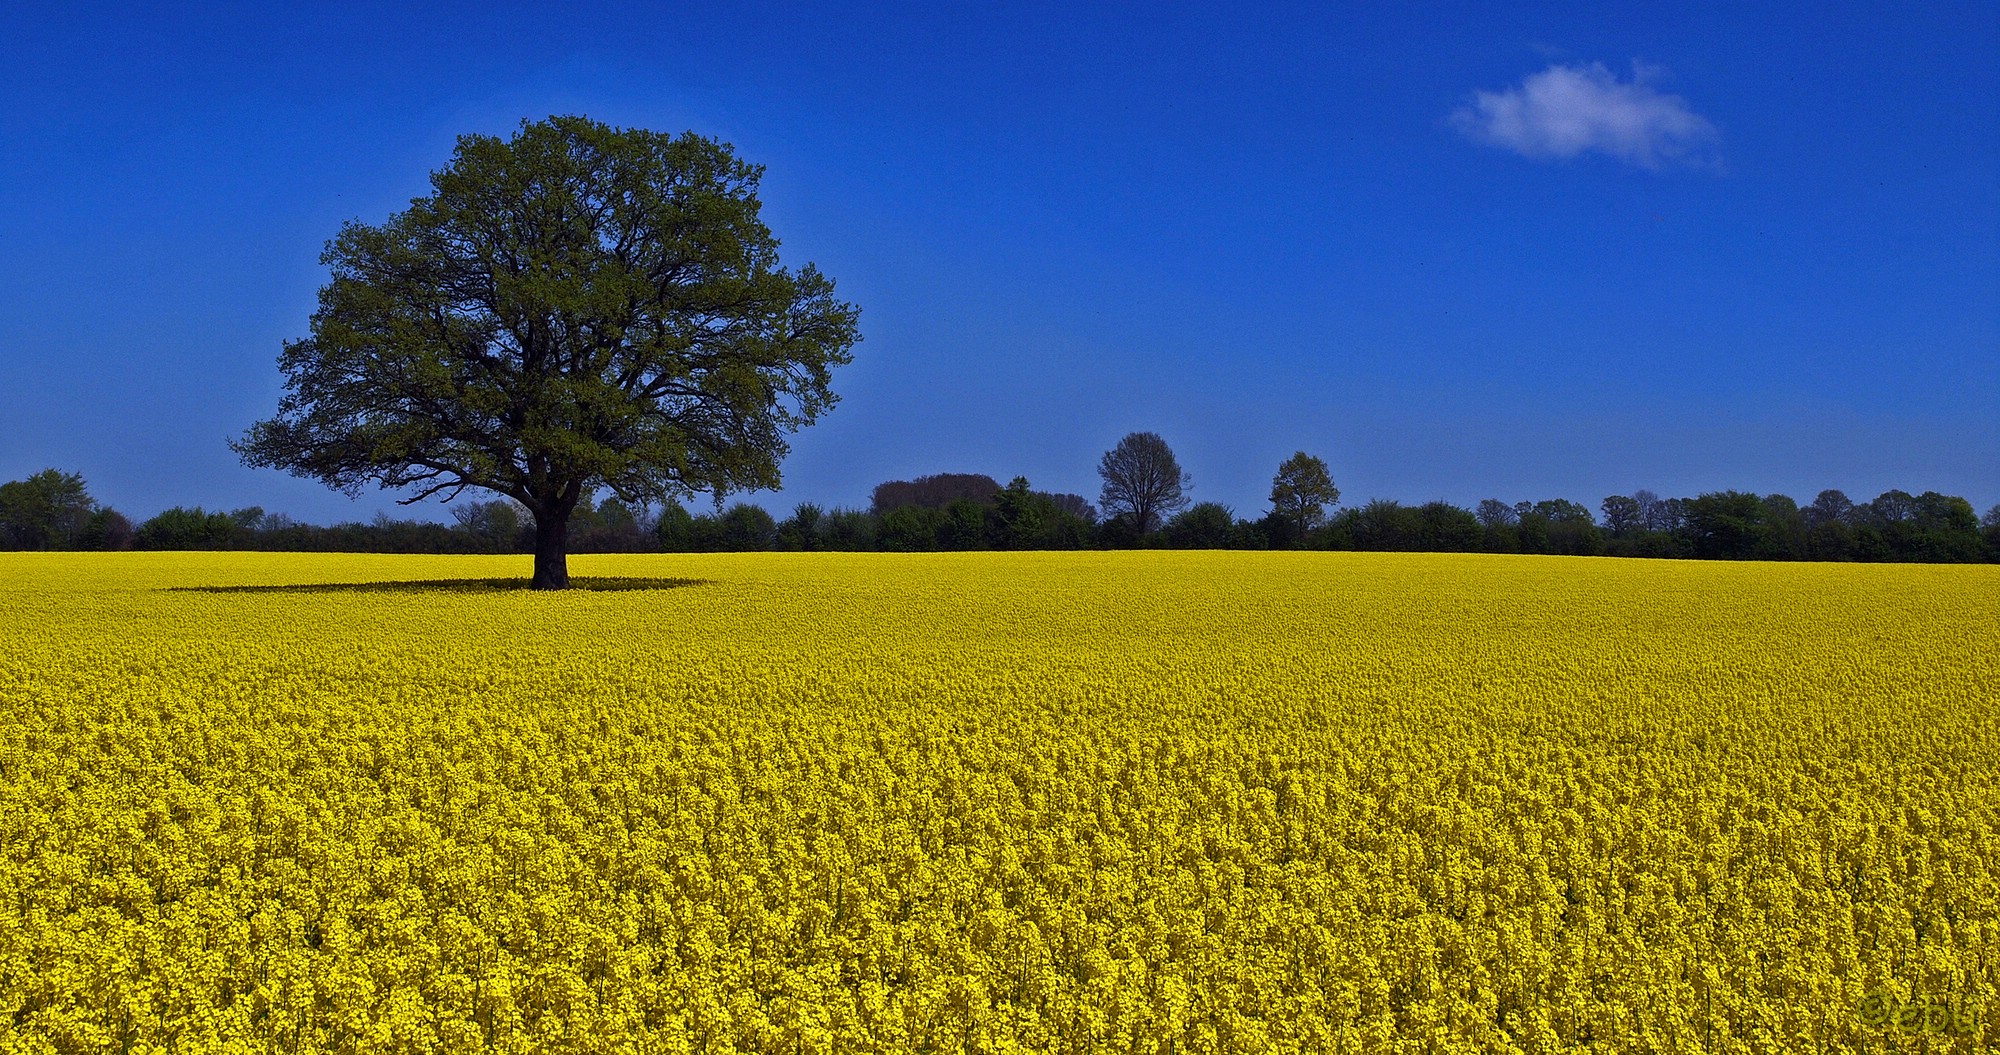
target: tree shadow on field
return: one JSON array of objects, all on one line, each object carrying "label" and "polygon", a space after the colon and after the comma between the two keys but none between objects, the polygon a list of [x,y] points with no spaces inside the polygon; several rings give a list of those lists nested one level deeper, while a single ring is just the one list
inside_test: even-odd
[{"label": "tree shadow on field", "polygon": [[[310,594],[321,593],[474,593],[532,592],[529,578],[486,578],[391,581],[347,583],[320,583],[168,587],[169,592]],[[568,591],[548,591],[552,593],[654,591],[708,584],[709,580],[683,578],[627,577],[571,577]]]}]

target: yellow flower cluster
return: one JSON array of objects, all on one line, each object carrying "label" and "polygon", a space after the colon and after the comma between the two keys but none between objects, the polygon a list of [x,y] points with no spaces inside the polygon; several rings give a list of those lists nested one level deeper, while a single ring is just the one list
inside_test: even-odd
[{"label": "yellow flower cluster", "polygon": [[554,595],[496,588],[525,558],[142,554],[0,554],[0,1050],[23,1052],[1755,1052],[1947,1050],[2000,1037],[2000,567],[1728,564],[1466,555],[1145,552],[1048,554],[785,554],[573,557],[582,589]]}]

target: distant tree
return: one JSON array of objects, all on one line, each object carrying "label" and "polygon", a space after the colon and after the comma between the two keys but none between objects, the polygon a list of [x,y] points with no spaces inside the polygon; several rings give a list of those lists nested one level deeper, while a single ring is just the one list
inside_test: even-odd
[{"label": "distant tree", "polygon": [[1689,499],[1681,498],[1666,498],[1659,503],[1658,519],[1666,525],[1662,530],[1673,533],[1685,532]]},{"label": "distant tree", "polygon": [[483,489],[521,502],[535,522],[534,587],[566,588],[569,522],[580,501],[600,486],[629,501],[777,487],[786,434],[810,423],[835,402],[829,375],[859,338],[857,310],[833,297],[833,283],[809,264],[795,273],[778,265],[777,240],[759,218],[760,168],[737,159],[728,145],[697,136],[617,129],[579,116],[523,124],[513,139],[463,135],[449,165],[432,175],[433,192],[379,226],[348,223],[322,257],[332,270],[306,339],[287,343],[279,359],[288,390],[274,418],[256,424],[233,446],[248,465],[283,469],[352,494],[368,483],[417,491],[404,502]]},{"label": "distant tree", "polygon": [[1652,491],[1642,489],[1634,492],[1632,497],[1640,506],[1640,526],[1647,532],[1665,533],[1677,530],[1681,526],[1680,499],[1663,499]]},{"label": "distant tree", "polygon": [[173,507],[144,522],[137,530],[133,541],[136,548],[152,550],[213,550],[230,548],[236,540],[240,530],[236,521],[226,513],[205,511],[200,507],[189,508]]},{"label": "distant tree", "polygon": [[1334,518],[1328,518],[1311,536],[1299,534],[1296,523],[1275,510],[1267,510],[1253,523],[1261,537],[1260,549],[1331,548],[1319,536],[1325,532]]},{"label": "distant tree", "polygon": [[769,550],[775,547],[777,536],[777,525],[771,514],[760,506],[752,503],[737,503],[730,506],[719,519],[720,535],[720,548],[731,552]]},{"label": "distant tree", "polygon": [[904,505],[891,510],[880,517],[875,539],[882,550],[894,552],[915,552],[939,549],[939,530],[945,521],[944,511],[916,505]]},{"label": "distant tree", "polygon": [[131,548],[136,528],[124,515],[111,508],[100,506],[93,510],[78,536],[78,544],[80,548],[92,550],[121,550]]},{"label": "distant tree", "polygon": [[1917,504],[1915,497],[1902,490],[1892,489],[1880,495],[1868,504],[1865,517],[1879,527],[1915,519]]},{"label": "distant tree", "polygon": [[1989,529],[2000,528],[2000,503],[1996,503],[1987,510],[1980,518],[1980,524],[1983,529]]},{"label": "distant tree", "polygon": [[1485,526],[1481,549],[1485,552],[1498,553],[1517,553],[1522,552],[1519,523]]},{"label": "distant tree", "polygon": [[[425,553],[466,552],[475,548],[473,541],[464,533],[437,523],[412,519],[398,519],[385,512],[378,512],[369,524],[346,525],[339,529],[342,543],[324,548],[367,552],[392,553]],[[266,542],[260,533],[245,531],[239,525],[231,539],[218,548],[261,546]]]},{"label": "distant tree", "polygon": [[1061,514],[1079,519],[1088,524],[1094,524],[1098,519],[1098,511],[1096,507],[1080,495],[1065,493],[1055,493],[1048,496],[1056,510]]},{"label": "distant tree", "polygon": [[1233,526],[1228,544],[1230,549],[1245,550],[1262,550],[1270,548],[1270,535],[1264,522],[1238,519]]},{"label": "distant tree", "polygon": [[985,505],[995,501],[1000,486],[992,477],[982,474],[948,473],[918,477],[908,481],[890,481],[877,485],[872,494],[871,511],[878,517],[900,507],[912,505],[942,511],[953,501],[963,499]]},{"label": "distant tree", "polygon": [[1603,552],[1603,539],[1587,507],[1575,501],[1560,498],[1534,502],[1522,501],[1514,506],[1517,522],[1513,531],[1519,552],[1576,555],[1591,555]]},{"label": "distant tree", "polygon": [[1139,546],[1143,541],[1133,513],[1121,511],[1099,520],[1093,530],[1093,540],[1098,546],[1109,549],[1121,549]]},{"label": "distant tree", "polygon": [[1083,548],[1090,544],[1097,513],[1095,507],[1077,495],[1035,491],[1028,500],[1034,509],[1032,539],[1020,545],[1030,548],[1052,550],[1069,550]]},{"label": "distant tree", "polygon": [[1092,543],[1094,531],[1093,521],[1063,510],[1056,510],[1052,518],[1044,523],[1037,542],[1037,547],[1053,550],[1074,550],[1088,547]]},{"label": "distant tree", "polygon": [[1585,556],[1599,555],[1605,551],[1605,542],[1602,532],[1591,519],[1569,519],[1549,522],[1544,551],[1555,554]]},{"label": "distant tree", "polygon": [[1860,511],[1843,491],[1828,488],[1818,493],[1813,502],[1801,511],[1806,528],[1805,534],[1804,555],[1806,559],[1822,561],[1845,561],[1855,559],[1857,548],[1856,528],[1860,519]]},{"label": "distant tree", "polygon": [[1687,502],[1685,516],[1695,556],[1705,559],[1746,559],[1755,556],[1764,521],[1763,500],[1753,493],[1726,491],[1703,494]]},{"label": "distant tree", "polygon": [[655,524],[654,533],[661,548],[668,552],[694,552],[700,549],[700,539],[695,516],[677,501],[669,500],[663,504]]},{"label": "distant tree", "polygon": [[1643,510],[1638,499],[1631,496],[1607,496],[1601,504],[1604,528],[1614,537],[1623,538],[1642,527]]},{"label": "distant tree", "polygon": [[1906,559],[1928,562],[1967,562],[1980,560],[1983,546],[1978,518],[1969,500],[1928,490],[1914,499],[1913,528],[1901,555]]},{"label": "distant tree", "polygon": [[1856,514],[1855,504],[1839,489],[1822,490],[1804,512],[1808,528],[1815,528],[1829,524],[1852,525]]},{"label": "distant tree", "polygon": [[[657,544],[649,508],[645,504],[635,507],[611,493],[595,504],[589,495],[580,500],[572,515],[569,528],[570,548],[575,552],[598,553],[620,553],[643,552],[655,549]],[[648,510],[643,524],[641,510]]]},{"label": "distant tree", "polygon": [[598,505],[595,512],[602,528],[608,532],[630,533],[638,531],[638,518],[631,504],[613,495],[604,498]]},{"label": "distant tree", "polygon": [[1828,520],[1812,523],[1806,530],[1806,559],[1818,561],[1849,561],[1857,558],[1857,529],[1845,520]]},{"label": "distant tree", "polygon": [[1324,521],[1327,507],[1338,502],[1339,492],[1332,482],[1325,461],[1299,450],[1280,466],[1273,482],[1269,498],[1274,510],[1292,523],[1299,537],[1303,537]]},{"label": "distant tree", "polygon": [[1525,500],[1515,503],[1515,517],[1514,534],[1519,552],[1536,554],[1548,552],[1548,534],[1549,522],[1547,516],[1535,511],[1535,503]]},{"label": "distant tree", "polygon": [[489,549],[500,552],[515,550],[521,541],[523,508],[507,498],[480,502],[453,502],[449,507],[459,530],[483,541]]},{"label": "distant tree", "polygon": [[827,513],[824,522],[824,538],[828,548],[843,551],[862,551],[875,549],[878,523],[875,517],[866,511],[837,508]]},{"label": "distant tree", "polygon": [[1594,520],[1588,508],[1582,504],[1571,500],[1558,498],[1534,503],[1526,510],[1553,523],[1572,523],[1593,524]]},{"label": "distant tree", "polygon": [[1301,540],[1293,537],[1294,525],[1274,513],[1269,513],[1258,523],[1264,534],[1267,548],[1280,549],[1301,547],[1312,550],[1339,551],[1352,551],[1360,548],[1354,533],[1356,525],[1361,521],[1363,509],[1348,507],[1333,514],[1318,528]]},{"label": "distant tree", "polygon": [[1984,545],[1977,516],[1968,500],[1931,491],[1915,496],[1893,488],[1855,511],[1853,554],[1857,559],[1880,561],[1960,562],[1983,559]]},{"label": "distant tree", "polygon": [[947,504],[936,530],[937,546],[949,550],[973,550],[985,547],[989,534],[987,524],[989,505],[968,498],[958,498]]},{"label": "distant tree", "polygon": [[778,526],[778,549],[796,551],[812,551],[824,548],[822,533],[826,517],[821,507],[814,503],[802,502],[795,506],[792,515]]},{"label": "distant tree", "polygon": [[1191,485],[1191,477],[1180,468],[1166,442],[1154,432],[1130,433],[1102,457],[1098,470],[1104,484],[1099,503],[1108,512],[1129,514],[1137,534],[1142,537],[1156,529],[1164,518],[1185,508],[1188,502],[1185,492]]},{"label": "distant tree", "polygon": [[1221,549],[1230,547],[1235,534],[1236,521],[1232,510],[1217,502],[1201,502],[1191,506],[1168,521],[1164,528],[1169,544],[1178,548],[1195,549]]},{"label": "distant tree", "polygon": [[1489,498],[1480,501],[1475,511],[1475,517],[1487,530],[1518,524],[1518,515],[1513,507],[1497,499]]},{"label": "distant tree", "polygon": [[23,480],[0,484],[0,542],[8,549],[36,550],[77,548],[83,530],[96,506],[90,497],[82,476],[50,468],[34,474]]},{"label": "distant tree", "polygon": [[1000,549],[1034,549],[1040,540],[1045,526],[1055,515],[1054,502],[1033,490],[1025,476],[1016,476],[998,493],[988,519],[990,523],[989,544]]},{"label": "distant tree", "polygon": [[1764,497],[1760,528],[1754,553],[1758,560],[1797,560],[1807,558],[1810,548],[1809,530],[1804,512],[1795,500],[1786,495],[1773,493]]},{"label": "distant tree", "polygon": [[1435,500],[1417,508],[1414,520],[1416,529],[1415,548],[1429,552],[1475,552],[1482,548],[1485,530],[1474,513],[1442,500]]},{"label": "distant tree", "polygon": [[1390,499],[1374,499],[1359,509],[1343,515],[1343,526],[1355,549],[1365,551],[1411,551],[1417,549],[1424,528],[1417,510]]}]

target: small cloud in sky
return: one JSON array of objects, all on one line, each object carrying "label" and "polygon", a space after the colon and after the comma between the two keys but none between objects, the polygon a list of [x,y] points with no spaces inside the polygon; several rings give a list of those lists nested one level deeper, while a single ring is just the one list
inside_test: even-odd
[{"label": "small cloud in sky", "polygon": [[1600,62],[1587,65],[1553,65],[1524,79],[1519,86],[1498,92],[1479,91],[1452,115],[1452,123],[1468,137],[1534,158],[1570,158],[1592,150],[1640,167],[1656,169],[1668,166],[1717,167],[1715,149],[1720,134],[1711,122],[1691,110],[1681,97],[1660,93],[1652,85],[1662,70],[1635,63],[1631,81],[1621,81]]}]

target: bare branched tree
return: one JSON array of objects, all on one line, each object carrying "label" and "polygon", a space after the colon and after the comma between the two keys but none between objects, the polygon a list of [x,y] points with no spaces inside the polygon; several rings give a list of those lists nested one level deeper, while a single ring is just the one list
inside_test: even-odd
[{"label": "bare branched tree", "polygon": [[1166,442],[1154,432],[1128,434],[1100,461],[1099,472],[1104,481],[1100,504],[1108,515],[1129,514],[1139,534],[1144,535],[1158,527],[1166,517],[1186,507],[1188,502],[1185,492],[1192,486],[1191,477],[1180,468]]}]

